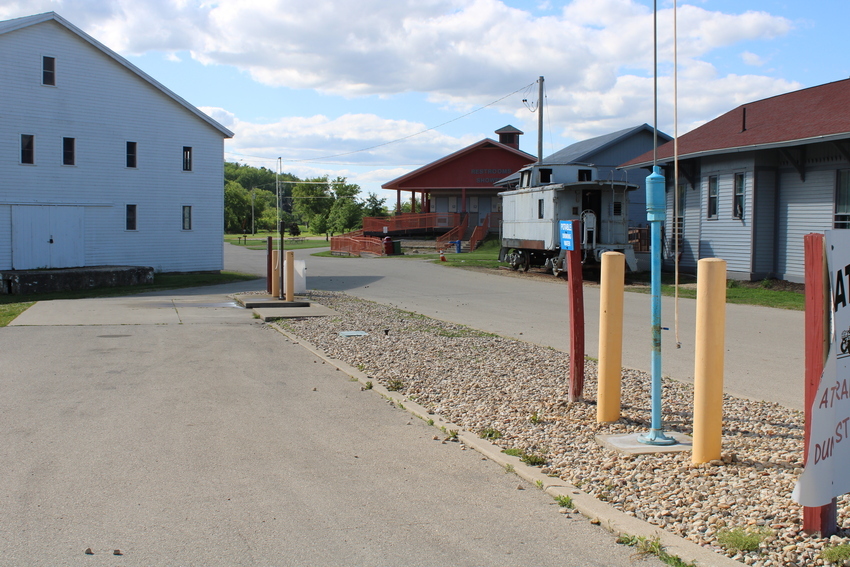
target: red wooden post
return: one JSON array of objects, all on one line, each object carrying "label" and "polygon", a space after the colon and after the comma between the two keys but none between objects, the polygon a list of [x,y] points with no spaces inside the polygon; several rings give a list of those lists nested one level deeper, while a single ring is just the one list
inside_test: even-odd
[{"label": "red wooden post", "polygon": [[[805,411],[804,463],[808,462],[809,443],[812,418],[812,407],[823,371],[825,359],[828,351],[827,347],[829,318],[827,310],[829,297],[826,273],[824,234],[812,233],[804,236],[805,258]],[[803,507],[803,530],[808,533],[820,532],[824,538],[837,533],[837,513],[836,498],[829,504],[818,507]]]},{"label": "red wooden post", "polygon": [[580,232],[580,221],[574,219],[572,226],[574,249],[566,253],[567,270],[569,286],[570,330],[570,370],[569,401],[573,402],[582,399],[584,381],[585,333],[583,298],[583,283],[580,245],[578,239]]},{"label": "red wooden post", "polygon": [[266,279],[267,287],[267,293],[272,294],[272,274],[273,270],[272,261],[273,237],[269,236],[267,238],[267,275]]}]

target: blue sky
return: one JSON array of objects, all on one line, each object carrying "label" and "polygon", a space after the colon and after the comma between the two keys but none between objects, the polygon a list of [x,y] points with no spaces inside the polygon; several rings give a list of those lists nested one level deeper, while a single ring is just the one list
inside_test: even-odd
[{"label": "blue sky", "polygon": [[[549,154],[575,141],[652,121],[652,0],[253,0],[23,0],[0,0],[0,20],[54,10],[235,132],[236,136],[226,143],[226,159],[275,169],[280,156],[283,170],[303,177],[315,175],[345,176],[364,190],[394,200],[394,194],[381,191],[380,184],[492,134],[509,123],[525,131],[520,147],[533,155],[537,150],[537,118],[521,101],[537,102],[536,77],[545,76],[544,153]],[[683,133],[744,102],[850,77],[845,33],[850,3],[821,0],[678,0],[679,134]],[[673,0],[659,0],[659,128],[673,134],[672,56]]]}]

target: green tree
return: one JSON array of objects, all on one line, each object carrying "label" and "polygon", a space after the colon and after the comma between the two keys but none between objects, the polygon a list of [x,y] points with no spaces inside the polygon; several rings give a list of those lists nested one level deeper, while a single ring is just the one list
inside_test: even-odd
[{"label": "green tree", "polygon": [[362,226],[363,210],[362,205],[349,196],[340,196],[334,202],[328,216],[328,224],[332,234],[337,233],[344,233]]},{"label": "green tree", "polygon": [[376,194],[371,192],[367,194],[367,198],[363,205],[363,216],[372,217],[378,217],[387,216],[388,212],[385,205],[386,201],[386,198],[379,199]]},{"label": "green tree", "polygon": [[244,232],[249,229],[251,210],[251,200],[248,191],[238,183],[234,181],[227,181],[225,187],[224,203],[225,219],[225,232],[231,233]]},{"label": "green tree", "polygon": [[310,230],[316,234],[326,234],[326,240],[329,240],[330,226],[328,217],[328,213],[320,213],[313,216],[310,220]]},{"label": "green tree", "polygon": [[292,194],[292,211],[296,217],[309,226],[314,222],[314,218],[321,215],[327,216],[330,211],[335,196],[329,188],[327,177],[303,181],[294,185],[291,190]]}]

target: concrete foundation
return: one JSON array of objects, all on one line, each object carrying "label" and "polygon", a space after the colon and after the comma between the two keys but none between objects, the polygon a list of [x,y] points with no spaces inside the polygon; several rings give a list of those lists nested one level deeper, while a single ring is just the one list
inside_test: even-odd
[{"label": "concrete foundation", "polygon": [[153,283],[154,271],[153,267],[125,266],[99,266],[94,267],[36,270],[18,270],[0,271],[0,294],[22,295],[107,287],[128,286]]}]

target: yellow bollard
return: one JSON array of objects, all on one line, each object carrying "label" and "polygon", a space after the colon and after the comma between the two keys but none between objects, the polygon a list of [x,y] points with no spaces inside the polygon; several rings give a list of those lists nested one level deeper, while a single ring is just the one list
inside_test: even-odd
[{"label": "yellow bollard", "polygon": [[294,251],[286,251],[285,254],[286,258],[285,263],[285,300],[291,303],[294,299]]},{"label": "yellow bollard", "polygon": [[698,464],[721,458],[723,392],[725,335],[726,277],[726,261],[717,258],[699,259],[697,275],[697,309],[696,316],[694,410],[692,463]]},{"label": "yellow bollard", "polygon": [[620,418],[623,322],[625,255],[617,252],[604,252],[601,258],[601,273],[598,380],[597,419],[599,423],[616,421]]},{"label": "yellow bollard", "polygon": [[280,272],[281,267],[279,260],[280,254],[279,250],[272,250],[272,297],[279,298],[280,296],[280,281],[281,283]]}]

